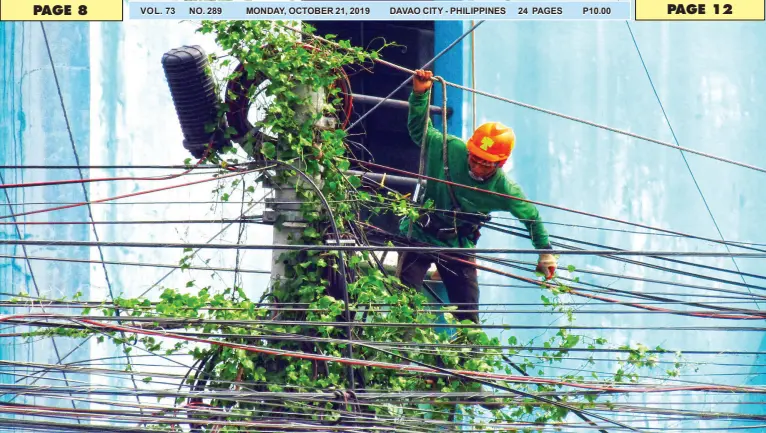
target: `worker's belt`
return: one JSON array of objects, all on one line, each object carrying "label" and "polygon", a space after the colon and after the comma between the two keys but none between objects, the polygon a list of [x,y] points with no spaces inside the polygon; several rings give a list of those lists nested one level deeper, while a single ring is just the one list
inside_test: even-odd
[{"label": "worker's belt", "polygon": [[418,224],[424,232],[433,236],[440,240],[449,240],[457,238],[464,238],[476,242],[480,236],[479,232],[482,224],[462,224],[458,226],[446,226],[444,222],[438,218],[432,217],[427,213],[423,213],[417,221]]}]

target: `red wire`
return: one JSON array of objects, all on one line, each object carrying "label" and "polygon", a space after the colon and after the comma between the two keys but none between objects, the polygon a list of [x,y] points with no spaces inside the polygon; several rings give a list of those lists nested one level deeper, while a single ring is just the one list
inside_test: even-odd
[{"label": "red wire", "polygon": [[349,85],[347,85],[348,81],[348,77],[345,71],[341,69],[341,71],[343,78],[339,79],[344,92],[344,110],[345,118],[341,129],[345,130],[350,120],[352,110],[353,106],[353,96]]},{"label": "red wire", "polygon": [[730,243],[688,234],[671,230],[628,221],[578,210],[517,197],[510,195],[461,184],[445,180],[398,169],[391,167],[360,160],[353,158],[346,158],[349,160],[360,164],[383,169],[417,178],[429,180],[454,186],[461,188],[528,203],[582,215],[633,226],[696,239],[719,243],[728,244]]},{"label": "red wire", "polygon": [[[0,323],[16,319],[28,319],[49,318],[68,319],[102,328],[144,335],[174,338],[175,339],[238,349],[261,354],[319,361],[338,362],[344,364],[356,365],[411,372],[428,373],[439,373],[439,371],[430,368],[407,364],[401,364],[362,360],[279,350],[275,350],[194,337],[167,332],[161,332],[146,330],[139,328],[103,323],[88,319],[73,319],[66,316],[48,313],[39,313],[35,314],[22,314],[0,317]],[[644,388],[622,388],[564,381],[526,376],[517,376],[505,374],[462,370],[447,370],[453,373],[470,376],[518,383],[551,384],[609,392],[640,393],[647,393],[677,391],[721,391],[734,392],[741,391],[759,393],[763,392],[763,387],[739,387],[723,385],[707,385],[679,386]]]},{"label": "red wire", "polygon": [[[746,320],[762,320],[766,318],[766,314],[754,310],[750,315],[686,312],[681,311],[649,306],[637,303],[631,303],[601,296],[587,294],[571,288],[566,292],[587,298],[600,300],[606,302],[630,306],[641,309],[679,315],[709,318]],[[534,284],[538,284],[542,283],[546,288],[561,288],[558,286],[547,282],[543,282],[517,275],[494,268],[477,264],[471,261],[447,254],[441,254],[444,256],[467,265],[522,281]],[[386,232],[378,227],[367,223],[361,222],[361,224],[384,233]]]},{"label": "red wire", "polygon": [[[601,296],[588,294],[579,291],[575,289],[569,289],[566,293],[571,293],[583,297],[600,300],[605,302],[631,306],[636,308],[680,315],[710,318],[748,320],[762,320],[766,317],[766,313],[762,314],[744,315],[728,314],[706,313],[686,312],[656,307],[635,303],[629,303]],[[543,282],[502,271],[492,268],[474,263],[470,261],[451,256],[450,259],[482,269],[522,281],[534,284],[542,284],[551,289],[559,286],[547,282]]]},{"label": "red wire", "polygon": [[189,173],[200,165],[206,158],[210,148],[208,147],[205,152],[205,155],[197,161],[197,163],[186,171],[172,175],[160,177],[118,177],[100,178],[78,179],[24,183],[10,184],[4,184],[0,185],[0,189],[22,188],[59,185],[74,184],[80,184],[93,182],[106,181],[133,180],[169,180],[183,176]]},{"label": "red wire", "polygon": [[176,185],[148,190],[101,199],[88,201],[50,208],[43,209],[8,215],[0,216],[0,219],[4,219],[31,215],[40,213],[44,213],[87,205],[90,204],[106,202],[150,193],[198,184],[217,180],[235,176],[259,170],[260,169],[251,169],[236,172],[231,174],[223,175],[209,179],[198,180]]}]

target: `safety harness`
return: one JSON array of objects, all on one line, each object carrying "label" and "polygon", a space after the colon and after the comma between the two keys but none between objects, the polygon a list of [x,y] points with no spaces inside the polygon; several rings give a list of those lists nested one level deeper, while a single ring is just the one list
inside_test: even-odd
[{"label": "safety harness", "polygon": [[[443,139],[442,148],[443,166],[448,190],[452,204],[451,215],[451,224],[445,225],[444,217],[432,218],[429,212],[420,213],[417,223],[423,231],[441,240],[450,240],[457,237],[462,245],[462,239],[469,239],[475,244],[480,236],[480,229],[490,218],[486,215],[472,215],[468,218],[462,218],[462,220],[468,219],[470,221],[458,221],[457,213],[462,213],[461,207],[453,189],[449,168],[448,160],[447,129],[447,100],[446,83],[443,78],[438,76],[433,79],[440,81],[442,85],[442,115]],[[420,176],[424,175],[425,165],[425,157],[426,135],[430,115],[426,115],[421,147]],[[429,98],[428,104],[430,105],[431,90],[429,88]]]}]

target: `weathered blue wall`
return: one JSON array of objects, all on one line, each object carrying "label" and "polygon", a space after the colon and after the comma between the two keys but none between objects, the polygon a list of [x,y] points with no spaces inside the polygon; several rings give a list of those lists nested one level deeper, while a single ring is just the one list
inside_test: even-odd
[{"label": "weathered blue wall", "polygon": [[[766,130],[763,98],[766,61],[766,27],[753,23],[634,23],[616,22],[591,23],[487,22],[476,31],[476,85],[481,90],[562,113],[672,143],[671,124],[679,145],[762,167],[766,166],[766,156],[761,143]],[[507,171],[533,200],[611,217],[712,238],[719,236],[679,151],[480,96],[477,105],[478,124],[492,119],[513,126],[519,139]],[[762,221],[766,208],[761,189],[764,174],[689,154],[687,160],[726,240],[766,242]],[[718,244],[670,237],[578,228],[560,224],[578,224],[629,231],[635,228],[543,207],[539,209],[550,233],[628,250],[726,251]],[[585,333],[603,335],[613,344],[637,343],[677,350],[759,350],[764,337],[762,332],[610,330]],[[611,310],[621,314],[578,314],[576,325],[641,327],[646,326],[680,327],[752,325],[761,321],[738,322],[655,314],[623,314],[633,310],[592,301],[590,309]],[[753,356],[690,355],[687,359],[708,364],[687,372],[685,380],[743,385],[749,383],[764,367],[729,367],[715,363],[764,364]],[[561,269],[567,266],[737,290],[747,293],[747,289],[690,278],[600,258],[567,256],[560,260]],[[580,274],[581,281],[637,292],[666,292],[685,300],[703,300],[702,295],[716,294],[687,288]],[[540,302],[539,289],[491,287],[485,284],[508,284],[508,279],[481,272],[482,302]],[[553,314],[488,315],[490,322],[547,326],[560,320]],[[737,401],[720,394],[694,397],[648,396],[634,398],[659,405],[677,401],[676,407],[707,401]],[[478,247],[527,248],[528,240],[504,236],[484,236]],[[763,408],[707,405],[688,405],[693,410],[758,411],[763,414]],[[741,259],[736,262],[742,271],[763,274],[763,259]],[[734,270],[731,259],[691,259],[696,262]],[[685,427],[725,428],[729,423],[709,421],[679,424]],[[637,44],[667,116],[666,120],[638,53]],[[736,276],[687,267],[695,272],[741,281]],[[540,330],[514,332],[542,343]],[[751,303],[734,307],[761,309],[766,303]],[[647,261],[676,268],[680,265],[643,258]],[[763,285],[763,280],[747,278],[747,283]],[[537,260],[532,256],[508,257],[519,260]]]},{"label": "weathered blue wall", "polygon": [[[75,165],[74,154],[41,28],[40,23],[0,23],[0,165]],[[4,257],[0,258],[0,279],[3,289],[0,299],[9,300],[13,295],[22,293],[49,298],[71,298],[79,291],[87,300],[90,290],[90,266],[86,263],[30,260],[31,270],[24,255],[51,258],[90,259],[89,248],[55,247],[23,247],[10,245],[0,248]],[[72,137],[83,165],[89,164],[90,95],[89,26],[85,24],[65,23],[46,23],[45,27],[65,105]],[[46,340],[30,343],[17,338],[3,340],[0,350],[0,359],[57,364],[89,359],[89,343],[67,339]],[[84,197],[81,185],[63,185],[57,187],[11,188],[0,191],[0,214],[3,222],[12,222],[11,213],[28,212],[53,206],[61,202],[82,202]],[[89,227],[85,225],[18,225],[21,237],[27,239],[89,240]],[[1,169],[2,183],[11,184],[78,178],[77,170]],[[80,207],[54,212],[18,217],[19,222],[43,222],[88,221],[87,208]],[[60,373],[49,373],[35,385],[66,386]],[[19,239],[15,225],[2,225],[2,239]],[[68,374],[69,384],[88,380],[88,376]],[[0,379],[7,383],[16,383],[21,376],[0,374]],[[16,308],[3,310],[3,314],[22,313],[30,310]],[[1,373],[10,373],[10,366],[0,368]],[[47,404],[38,398],[36,403]]]}]

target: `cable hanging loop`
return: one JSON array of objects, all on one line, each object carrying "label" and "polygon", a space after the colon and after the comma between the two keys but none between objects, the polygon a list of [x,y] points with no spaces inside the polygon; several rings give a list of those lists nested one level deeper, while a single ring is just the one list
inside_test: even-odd
[{"label": "cable hanging loop", "polygon": [[[427,144],[427,134],[430,121],[430,111],[427,111],[424,117],[423,127],[420,146],[420,150],[418,174],[418,184],[412,198],[413,203],[417,205],[422,205],[425,200],[425,191],[426,183],[425,176],[427,168],[426,148]],[[426,92],[426,96],[427,102],[426,106],[430,107],[433,94],[431,87]],[[410,220],[407,233],[407,240],[411,239],[413,230],[414,222]]]},{"label": "cable hanging loop", "polygon": [[[442,153],[444,173],[446,182],[451,182],[451,177],[449,167],[448,140],[447,107],[447,82],[442,76],[434,76],[433,79],[441,83],[442,87]],[[462,211],[458,200],[451,184],[447,183],[447,187],[452,204],[453,227],[457,230],[457,213]]]}]

